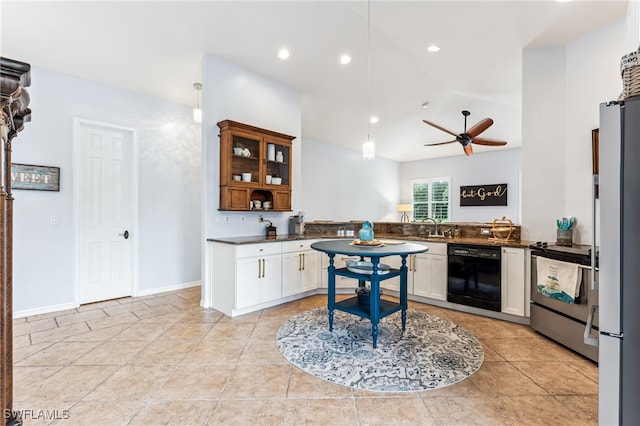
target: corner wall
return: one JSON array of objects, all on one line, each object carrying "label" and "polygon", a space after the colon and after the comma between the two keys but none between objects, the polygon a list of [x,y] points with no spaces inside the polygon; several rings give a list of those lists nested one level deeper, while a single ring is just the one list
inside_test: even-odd
[{"label": "corner wall", "polygon": [[554,242],[556,238],[555,219],[573,215],[577,220],[577,226],[574,232],[574,243],[589,244],[591,239],[591,185],[592,177],[591,130],[598,127],[599,103],[617,98],[622,88],[619,70],[620,59],[623,53],[624,20],[619,20],[560,46],[525,49],[523,56],[523,104],[522,193],[523,239]]},{"label": "corner wall", "polygon": [[[139,239],[138,294],[147,294],[200,281],[200,160],[199,127],[193,124],[189,107],[68,75],[32,66],[32,84],[29,90],[31,97],[32,120],[14,141],[12,161],[20,163],[60,167],[60,192],[14,190],[14,309],[16,317],[75,307],[73,242],[73,117],[81,117],[136,129],[139,149],[139,234],[131,237]],[[50,225],[50,216],[58,216],[59,225]]]}]

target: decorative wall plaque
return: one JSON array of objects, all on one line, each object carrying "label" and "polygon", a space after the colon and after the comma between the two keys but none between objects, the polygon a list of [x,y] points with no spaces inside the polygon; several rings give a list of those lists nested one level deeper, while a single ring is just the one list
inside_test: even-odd
[{"label": "decorative wall plaque", "polygon": [[11,175],[12,189],[27,190],[59,191],[60,173],[60,167],[39,166],[11,163]]},{"label": "decorative wall plaque", "polygon": [[502,184],[481,185],[475,186],[460,186],[460,206],[507,206],[507,183]]}]

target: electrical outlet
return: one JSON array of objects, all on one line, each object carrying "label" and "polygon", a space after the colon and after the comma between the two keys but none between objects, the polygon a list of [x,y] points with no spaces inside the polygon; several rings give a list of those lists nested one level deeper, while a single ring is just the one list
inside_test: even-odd
[{"label": "electrical outlet", "polygon": [[491,230],[487,228],[481,228],[481,235],[489,235],[491,234]]}]

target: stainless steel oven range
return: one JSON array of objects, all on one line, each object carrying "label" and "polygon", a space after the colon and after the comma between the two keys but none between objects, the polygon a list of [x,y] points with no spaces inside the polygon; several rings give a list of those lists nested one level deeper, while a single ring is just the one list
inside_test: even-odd
[{"label": "stainless steel oven range", "polygon": [[[560,246],[539,242],[531,246],[531,306],[530,319],[532,328],[544,335],[596,362],[598,358],[598,348],[584,343],[584,337],[585,329],[592,306],[598,306],[598,291],[591,289],[591,245]],[[547,297],[539,292],[537,286],[537,261],[540,257],[577,264],[582,275],[579,295],[572,304]],[[593,320],[593,328],[597,329],[597,315]]]}]

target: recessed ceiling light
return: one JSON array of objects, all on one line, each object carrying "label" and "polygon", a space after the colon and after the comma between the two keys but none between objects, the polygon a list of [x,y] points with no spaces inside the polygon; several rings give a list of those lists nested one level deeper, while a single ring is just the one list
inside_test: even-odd
[{"label": "recessed ceiling light", "polygon": [[285,48],[283,48],[279,50],[278,55],[279,58],[284,60],[285,59],[289,58],[290,54],[289,50]]},{"label": "recessed ceiling light", "polygon": [[351,59],[351,58],[349,55],[345,54],[340,57],[340,62],[342,65],[346,65],[346,64],[350,63]]},{"label": "recessed ceiling light", "polygon": [[440,49],[439,45],[433,44],[427,47],[427,50],[431,52],[438,52]]},{"label": "recessed ceiling light", "polygon": [[370,123],[374,124],[378,122],[379,120],[380,119],[376,116],[372,116],[370,119]]}]

